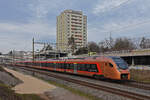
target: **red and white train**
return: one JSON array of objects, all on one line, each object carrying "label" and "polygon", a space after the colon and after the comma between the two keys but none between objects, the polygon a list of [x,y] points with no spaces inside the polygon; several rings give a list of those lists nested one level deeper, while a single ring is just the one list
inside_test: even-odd
[{"label": "red and white train", "polygon": [[71,59],[59,60],[41,61],[19,61],[14,63],[14,65],[18,66],[31,67],[41,69],[46,69],[52,71],[56,71],[60,72],[71,73],[80,75],[96,77],[97,78],[105,78],[117,80],[130,80],[130,74],[127,63],[122,59],[119,57],[110,56],[110,57],[99,56],[95,56],[93,57],[81,58]]}]

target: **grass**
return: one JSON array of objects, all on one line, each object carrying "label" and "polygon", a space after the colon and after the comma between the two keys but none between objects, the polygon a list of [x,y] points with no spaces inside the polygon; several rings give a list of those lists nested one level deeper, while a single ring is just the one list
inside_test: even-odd
[{"label": "grass", "polygon": [[38,96],[39,95],[33,94],[19,94],[19,95],[22,99],[23,100],[44,100]]},{"label": "grass", "polygon": [[150,83],[150,70],[144,70],[136,69],[132,69],[130,70],[131,78],[131,79],[137,81],[141,82]]},{"label": "grass", "polygon": [[[77,95],[82,96],[89,99],[90,100],[103,100],[101,99],[96,97],[88,93],[83,92],[79,90],[72,88],[62,84],[57,83],[57,82],[45,80],[46,79],[40,78],[38,76],[38,78],[47,82],[50,84],[57,86],[55,87],[60,87],[65,89]],[[35,77],[36,77],[36,76],[35,75]]]},{"label": "grass", "polygon": [[[16,82],[18,80],[17,84],[11,86],[13,87],[18,84],[21,83],[22,83],[22,81],[16,77],[11,73],[6,71],[4,68],[5,67],[0,66],[0,72],[4,72],[11,76],[12,78],[16,79]],[[0,83],[2,83],[1,80]]]}]

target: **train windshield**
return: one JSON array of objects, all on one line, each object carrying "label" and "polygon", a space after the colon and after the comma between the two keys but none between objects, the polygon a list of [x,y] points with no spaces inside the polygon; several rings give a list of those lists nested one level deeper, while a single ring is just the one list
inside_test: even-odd
[{"label": "train windshield", "polygon": [[117,59],[117,57],[115,58],[116,57],[112,58],[113,60],[117,65],[120,69],[125,69],[123,70],[128,69],[128,66],[126,62],[122,59],[118,57]]}]

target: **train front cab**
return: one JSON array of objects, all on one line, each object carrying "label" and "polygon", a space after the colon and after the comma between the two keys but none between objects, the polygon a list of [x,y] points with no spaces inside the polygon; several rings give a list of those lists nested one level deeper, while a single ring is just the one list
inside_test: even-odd
[{"label": "train front cab", "polygon": [[122,58],[118,57],[111,57],[113,61],[114,65],[113,63],[115,69],[116,69],[117,72],[116,77],[117,79],[122,80],[130,80],[130,74],[129,69],[127,64]]},{"label": "train front cab", "polygon": [[102,70],[104,77],[111,79],[118,80],[130,80],[130,73],[128,69],[128,67],[125,61],[118,57],[110,57],[112,58],[103,63],[104,68],[103,66],[102,69]]}]

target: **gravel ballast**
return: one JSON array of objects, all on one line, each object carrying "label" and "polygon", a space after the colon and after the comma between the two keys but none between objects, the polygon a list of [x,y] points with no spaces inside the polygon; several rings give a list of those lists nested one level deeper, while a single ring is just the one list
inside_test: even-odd
[{"label": "gravel ballast", "polygon": [[17,85],[18,84],[22,83],[22,81],[15,77],[10,73],[6,72],[8,71],[2,70],[4,71],[0,71],[0,81],[5,84],[12,87]]}]

